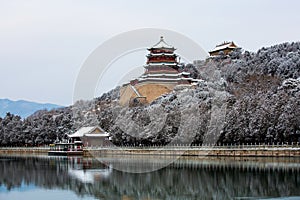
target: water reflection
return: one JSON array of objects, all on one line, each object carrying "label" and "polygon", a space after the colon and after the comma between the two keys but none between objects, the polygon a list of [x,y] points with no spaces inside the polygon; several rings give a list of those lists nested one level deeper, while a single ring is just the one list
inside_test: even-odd
[{"label": "water reflection", "polygon": [[[15,188],[20,188],[33,185],[40,188],[53,190],[60,189],[66,191],[74,191],[78,196],[91,195],[98,199],[122,199],[126,200],[137,199],[227,199],[250,197],[262,198],[286,196],[300,196],[300,163],[298,158],[287,158],[283,159],[269,158],[246,158],[240,159],[226,158],[195,158],[181,159],[169,166],[160,170],[149,173],[136,174],[113,170],[113,166],[115,158],[110,157],[100,158],[105,164],[99,162],[93,158],[71,157],[73,158],[37,156],[32,157],[24,156],[2,156],[0,159],[0,187],[4,187],[9,191]],[[123,165],[127,163],[130,166],[143,166],[147,163],[159,163],[164,158],[148,157],[147,159],[128,157],[123,157]]]},{"label": "water reflection", "polygon": [[93,183],[102,179],[105,179],[110,178],[109,177],[113,170],[112,171],[112,166],[108,166],[94,160],[80,157],[74,158],[76,157],[71,157],[69,158],[68,159],[68,174],[72,177],[78,180],[83,183]]}]

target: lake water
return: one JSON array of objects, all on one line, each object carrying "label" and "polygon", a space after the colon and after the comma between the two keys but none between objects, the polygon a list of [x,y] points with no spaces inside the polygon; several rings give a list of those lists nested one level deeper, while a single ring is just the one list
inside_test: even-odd
[{"label": "lake water", "polygon": [[[103,163],[99,162],[100,158],[66,157],[31,156],[27,155],[12,155],[8,156],[0,156],[0,200],[12,199],[25,200],[40,199],[45,200],[62,199],[66,200],[85,199],[100,199],[127,200],[140,199],[144,200],[171,199],[274,199],[300,199],[300,160],[295,158],[278,159],[274,158],[205,158],[182,158],[171,164],[158,170],[146,173],[130,173],[114,169],[114,158],[105,158]],[[138,166],[142,169],[151,163],[160,163],[164,159],[155,157],[141,158],[123,157],[124,165]]]}]

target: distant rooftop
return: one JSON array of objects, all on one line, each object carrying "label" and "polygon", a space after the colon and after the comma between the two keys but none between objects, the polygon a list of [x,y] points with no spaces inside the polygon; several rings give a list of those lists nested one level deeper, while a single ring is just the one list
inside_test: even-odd
[{"label": "distant rooftop", "polygon": [[210,53],[220,51],[226,49],[234,49],[239,47],[233,42],[224,42],[218,45],[216,45],[216,47],[212,50],[208,53]]}]

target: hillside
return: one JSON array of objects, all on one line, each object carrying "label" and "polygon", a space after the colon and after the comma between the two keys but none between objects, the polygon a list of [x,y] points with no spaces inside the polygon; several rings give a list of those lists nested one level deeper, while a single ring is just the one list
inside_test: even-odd
[{"label": "hillside", "polygon": [[137,105],[133,107],[123,107],[119,105],[119,87],[91,101],[80,101],[69,107],[47,111],[38,112],[22,121],[21,119],[13,115],[8,115],[0,120],[0,137],[1,145],[19,145],[26,144],[30,145],[49,144],[57,138],[67,137],[65,135],[73,132],[82,126],[99,125],[105,130],[110,132],[114,143],[120,145],[164,145],[170,143],[188,143],[199,144],[208,143],[212,144],[281,143],[300,142],[300,42],[295,43],[285,43],[262,49],[255,53],[246,51],[242,53],[238,51],[232,53],[228,56],[220,55],[214,58],[197,63],[197,67],[191,64],[185,65],[181,70],[190,72],[194,78],[200,78],[204,80],[193,88],[185,88],[177,87],[172,93],[160,97],[149,105]]},{"label": "hillside", "polygon": [[22,100],[14,101],[7,99],[0,99],[0,117],[5,117],[6,113],[9,112],[13,114],[21,116],[23,118],[25,118],[37,111],[47,109],[45,110],[50,110],[61,107],[61,106],[53,104],[45,103],[45,104],[33,102]]}]

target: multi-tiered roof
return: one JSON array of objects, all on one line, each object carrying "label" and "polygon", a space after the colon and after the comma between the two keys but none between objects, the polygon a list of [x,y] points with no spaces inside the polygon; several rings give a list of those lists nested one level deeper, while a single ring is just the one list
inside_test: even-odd
[{"label": "multi-tiered roof", "polygon": [[147,61],[145,67],[144,65],[145,70],[144,74],[137,80],[140,82],[167,82],[179,84],[188,84],[193,80],[188,76],[191,75],[187,72],[180,72],[179,69],[180,64],[178,55],[174,53],[176,49],[170,45],[165,42],[163,37],[161,37],[159,42],[150,48],[148,49],[149,53],[146,57],[147,57]]},{"label": "multi-tiered roof", "polygon": [[147,55],[147,64],[145,67],[146,71],[145,74],[154,73],[178,73],[178,65],[177,56],[174,52],[176,49],[168,44],[164,41],[163,37],[161,37],[159,42],[152,47],[147,50],[151,52]]},{"label": "multi-tiered roof", "polygon": [[[176,49],[172,46],[166,43],[163,37],[161,37],[159,42],[150,48],[148,48],[149,53],[146,56],[147,59],[145,67],[145,72],[141,76],[123,85],[120,91],[120,105],[126,105],[127,103],[132,106],[141,104],[150,103],[156,99],[160,96],[164,94],[170,93],[176,87],[177,89],[192,86],[190,85],[195,84],[201,80],[191,78],[189,72],[184,72],[181,66],[179,57],[174,53]],[[184,86],[182,87],[177,87],[178,85]]]}]

